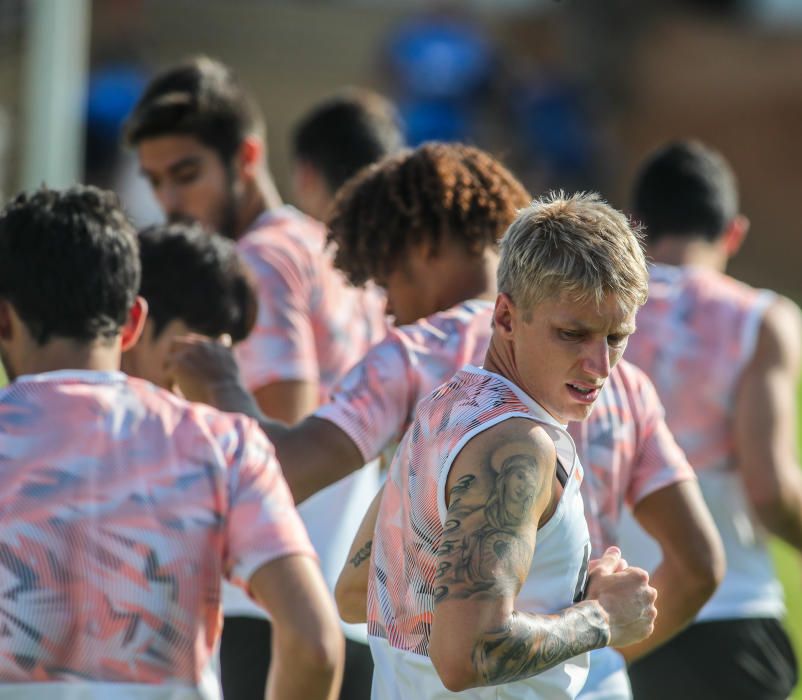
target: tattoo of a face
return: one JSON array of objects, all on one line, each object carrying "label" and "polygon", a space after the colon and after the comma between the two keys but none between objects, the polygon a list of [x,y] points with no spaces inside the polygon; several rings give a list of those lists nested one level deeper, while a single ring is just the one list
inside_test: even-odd
[{"label": "tattoo of a face", "polygon": [[370,557],[372,546],[372,540],[368,540],[349,561],[352,566],[356,568],[369,559]]},{"label": "tattoo of a face", "polygon": [[[475,486],[476,477],[470,474],[462,476],[450,492],[449,517],[445,523],[444,536],[449,537],[441,542],[437,555],[448,559],[449,567],[438,566],[437,581],[444,589],[436,602],[440,602],[448,597],[465,598],[491,591],[503,591],[515,584],[515,575],[523,562],[527,560],[526,550],[532,548],[528,538],[520,529],[530,523],[538,485],[538,466],[533,457],[523,454],[515,454],[505,458],[495,476],[483,505],[469,506],[464,503],[465,495]],[[466,518],[480,510],[484,512],[483,525],[471,531],[464,525]]]}]

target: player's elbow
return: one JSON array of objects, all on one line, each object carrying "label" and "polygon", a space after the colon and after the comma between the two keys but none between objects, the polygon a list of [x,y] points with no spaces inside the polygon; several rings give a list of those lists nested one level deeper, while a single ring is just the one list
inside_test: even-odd
[{"label": "player's elbow", "polygon": [[702,532],[693,544],[690,554],[676,564],[677,574],[673,581],[682,588],[686,603],[697,609],[701,608],[713,595],[723,579],[726,571],[726,557],[723,544],[717,530],[712,527]]},{"label": "player's elbow", "polygon": [[336,584],[334,593],[337,606],[340,617],[344,622],[353,624],[366,622],[367,616],[367,594],[364,587],[356,585],[349,581],[341,574]]},{"label": "player's elbow", "polygon": [[802,502],[802,481],[796,471],[790,473],[790,467],[785,477],[778,469],[777,478],[767,478],[756,484],[748,484],[746,489],[751,506],[757,518],[766,529],[773,534],[784,538],[789,531],[798,530],[802,515],[799,511],[799,506]]},{"label": "player's elbow", "polygon": [[430,658],[435,669],[445,688],[452,692],[460,692],[478,686],[475,670],[472,666],[470,657],[456,654],[449,650],[430,647]]},{"label": "player's elbow", "polygon": [[276,641],[280,648],[278,652],[280,658],[292,660],[293,666],[322,677],[334,677],[344,663],[345,647],[343,635],[336,617],[333,612],[321,619],[316,629],[291,630],[284,634],[277,634]]}]

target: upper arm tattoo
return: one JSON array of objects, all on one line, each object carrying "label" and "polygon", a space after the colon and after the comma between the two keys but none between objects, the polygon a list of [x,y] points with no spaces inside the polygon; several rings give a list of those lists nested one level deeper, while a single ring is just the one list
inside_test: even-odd
[{"label": "upper arm tattoo", "polygon": [[488,593],[494,596],[506,594],[515,595],[526,574],[532,557],[534,505],[538,493],[547,484],[544,465],[539,465],[534,456],[521,452],[503,457],[498,471],[492,468],[493,454],[480,467],[484,474],[464,474],[449,492],[450,502],[442,539],[437,553],[438,559],[434,594],[436,603],[452,598],[461,599]]},{"label": "upper arm tattoo", "polygon": [[370,559],[370,557],[372,546],[372,540],[368,540],[356,553],[349,561],[351,565],[355,568],[359,567],[361,564]]}]

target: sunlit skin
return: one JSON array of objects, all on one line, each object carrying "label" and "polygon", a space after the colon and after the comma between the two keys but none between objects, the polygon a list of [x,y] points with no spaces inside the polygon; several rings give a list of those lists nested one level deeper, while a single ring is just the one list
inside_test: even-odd
[{"label": "sunlit skin", "polygon": [[219,232],[234,238],[237,230],[237,213],[241,196],[241,184],[233,178],[216,151],[204,145],[194,137],[183,135],[170,135],[145,139],[138,144],[137,149],[142,175],[147,179],[168,221],[186,219],[196,221],[209,230]]},{"label": "sunlit skin", "polygon": [[624,309],[615,295],[609,294],[598,307],[595,302],[578,302],[562,297],[551,298],[537,304],[525,313],[513,303],[507,294],[499,294],[494,314],[495,331],[485,364],[486,368],[504,375],[520,387],[561,423],[584,420],[588,417],[606,379],[623,354],[629,337],[635,330],[636,309]]},{"label": "sunlit skin", "polygon": [[146,323],[138,343],[122,354],[121,363],[122,370],[131,376],[142,378],[170,391],[175,391],[174,382],[167,372],[167,361],[173,339],[191,334],[192,330],[181,320],[175,319],[166,324],[159,335],[154,337],[155,324],[149,318]]}]

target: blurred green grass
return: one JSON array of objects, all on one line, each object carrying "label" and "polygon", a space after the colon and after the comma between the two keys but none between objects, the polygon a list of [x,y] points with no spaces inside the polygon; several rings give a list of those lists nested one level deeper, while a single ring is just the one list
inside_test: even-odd
[{"label": "blurred green grass", "polygon": [[[772,551],[779,578],[784,588],[788,610],[786,625],[794,645],[797,659],[802,661],[802,564],[800,555],[780,541],[773,541],[772,546]],[[802,409],[798,413],[798,441],[802,449]],[[800,682],[791,697],[792,700],[802,700],[802,682]],[[0,364],[0,388],[6,384],[6,376]],[[802,385],[799,386],[797,394],[797,405],[802,408]]]},{"label": "blurred green grass", "polygon": [[[798,662],[802,662],[802,556],[780,541],[774,541],[772,545],[772,551],[779,578],[783,585],[785,592],[788,611],[786,621],[786,626],[793,642]],[[798,444],[802,450],[802,384],[797,391],[797,402],[798,410],[797,415],[798,427],[797,434]],[[802,700],[802,682],[800,682],[791,697],[794,700]]]}]

